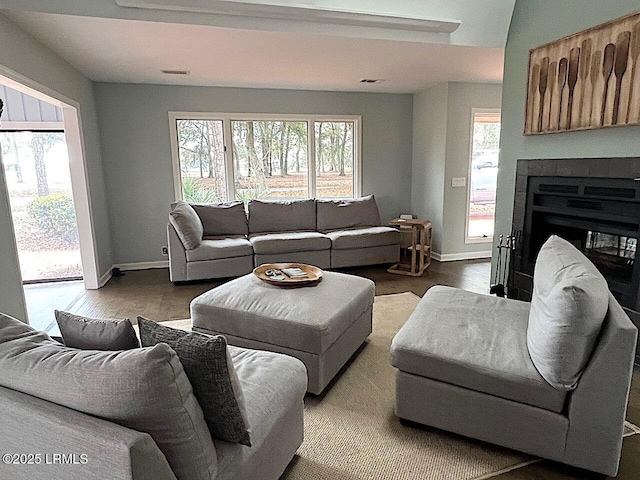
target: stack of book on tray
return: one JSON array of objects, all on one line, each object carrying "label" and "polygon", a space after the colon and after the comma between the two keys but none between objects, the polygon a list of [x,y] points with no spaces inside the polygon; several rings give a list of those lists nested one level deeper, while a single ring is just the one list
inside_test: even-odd
[{"label": "stack of book on tray", "polygon": [[294,268],[285,268],[281,269],[282,273],[284,273],[287,277],[292,278],[301,278],[306,277],[308,276],[306,272],[300,268],[296,267],[292,267]]}]

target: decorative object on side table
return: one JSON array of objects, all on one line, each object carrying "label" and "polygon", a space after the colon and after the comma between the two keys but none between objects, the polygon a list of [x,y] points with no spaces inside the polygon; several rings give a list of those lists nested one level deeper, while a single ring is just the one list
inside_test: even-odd
[{"label": "decorative object on side table", "polygon": [[258,278],[267,283],[278,286],[287,287],[315,286],[322,280],[323,272],[320,268],[310,265],[295,263],[275,263],[271,264],[264,264],[254,269],[253,272]]},{"label": "decorative object on side table", "polygon": [[640,78],[637,73],[640,56],[640,12],[638,12],[586,30],[531,50],[529,57],[528,83],[524,135],[532,135],[608,127],[640,124]]},{"label": "decorative object on side table", "polygon": [[389,225],[403,229],[411,228],[412,236],[412,243],[409,249],[411,257],[410,263],[399,263],[394,265],[387,270],[390,273],[412,276],[421,276],[430,265],[431,261],[432,226],[430,221],[426,220],[397,218],[389,222]]}]

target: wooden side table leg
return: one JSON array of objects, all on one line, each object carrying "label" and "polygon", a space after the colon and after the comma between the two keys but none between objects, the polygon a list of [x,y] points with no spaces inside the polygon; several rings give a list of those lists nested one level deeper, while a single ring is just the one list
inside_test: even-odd
[{"label": "wooden side table leg", "polygon": [[419,272],[421,273],[424,271],[425,267],[425,258],[426,250],[425,252],[426,232],[426,228],[422,227],[420,230],[420,253]]},{"label": "wooden side table leg", "polygon": [[411,273],[417,273],[417,253],[418,231],[418,227],[414,225],[412,228],[412,243],[411,266]]},{"label": "wooden side table leg", "polygon": [[432,228],[433,227],[429,226],[426,233],[427,237],[427,244],[429,247],[427,253],[427,255],[426,266],[429,267],[431,263],[431,259],[432,241]]}]

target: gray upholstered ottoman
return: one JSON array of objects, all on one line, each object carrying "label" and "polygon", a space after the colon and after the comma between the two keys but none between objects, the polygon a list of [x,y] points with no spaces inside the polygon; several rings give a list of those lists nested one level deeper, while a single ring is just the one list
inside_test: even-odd
[{"label": "gray upholstered ottoman", "polygon": [[282,288],[266,284],[250,273],[204,293],[191,302],[191,314],[194,331],[224,335],[230,344],[248,348],[266,350],[290,355],[303,361],[307,368],[309,382],[307,391],[318,395],[372,332],[372,310],[375,290],[373,281],[359,277],[333,272],[324,272],[323,280],[316,287],[294,288]]}]

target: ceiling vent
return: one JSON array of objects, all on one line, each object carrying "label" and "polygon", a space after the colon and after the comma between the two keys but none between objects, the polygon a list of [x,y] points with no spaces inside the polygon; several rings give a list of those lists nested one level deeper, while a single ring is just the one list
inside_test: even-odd
[{"label": "ceiling vent", "polygon": [[187,70],[163,70],[165,69],[161,70],[163,74],[172,75],[189,75],[190,72]]},{"label": "ceiling vent", "polygon": [[367,84],[375,84],[383,82],[383,80],[381,79],[366,79],[366,78],[360,80],[360,83]]}]

